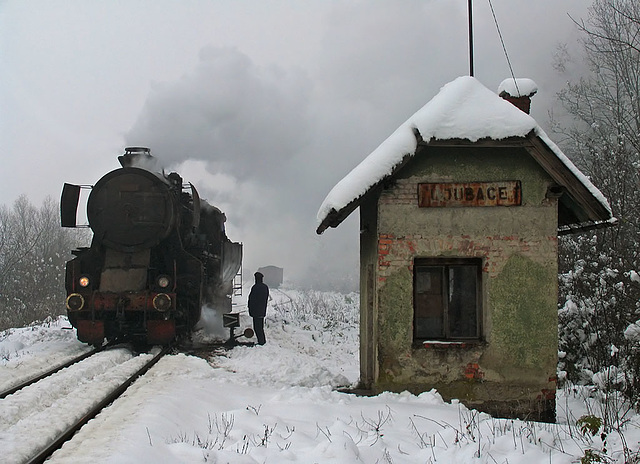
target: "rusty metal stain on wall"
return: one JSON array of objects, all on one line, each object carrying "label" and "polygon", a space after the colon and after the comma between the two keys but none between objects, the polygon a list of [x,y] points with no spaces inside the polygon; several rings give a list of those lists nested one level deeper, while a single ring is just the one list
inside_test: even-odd
[{"label": "rusty metal stain on wall", "polygon": [[504,206],[521,206],[521,183],[518,179],[514,181],[482,182],[458,183],[418,183],[418,206],[423,207],[449,207]]}]

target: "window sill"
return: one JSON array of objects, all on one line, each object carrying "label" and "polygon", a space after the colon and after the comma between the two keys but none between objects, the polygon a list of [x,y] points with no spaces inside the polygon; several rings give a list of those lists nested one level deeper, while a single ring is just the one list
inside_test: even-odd
[{"label": "window sill", "polygon": [[427,340],[423,341],[418,341],[414,342],[414,348],[441,349],[471,348],[483,344],[484,343],[480,340],[451,341],[441,340]]}]

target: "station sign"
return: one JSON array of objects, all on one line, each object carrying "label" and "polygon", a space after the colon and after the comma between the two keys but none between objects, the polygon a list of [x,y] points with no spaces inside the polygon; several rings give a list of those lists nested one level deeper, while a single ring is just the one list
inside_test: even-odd
[{"label": "station sign", "polygon": [[493,206],[521,206],[521,183],[518,179],[511,181],[457,183],[418,183],[418,201],[419,207],[470,207]]}]

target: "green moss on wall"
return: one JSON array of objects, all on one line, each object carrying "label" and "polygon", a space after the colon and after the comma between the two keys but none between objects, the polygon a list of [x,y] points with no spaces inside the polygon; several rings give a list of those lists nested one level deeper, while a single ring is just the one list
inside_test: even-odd
[{"label": "green moss on wall", "polygon": [[547,371],[555,369],[557,353],[557,330],[556,275],[553,269],[546,268],[542,265],[520,255],[513,255],[509,259],[500,274],[491,282],[490,299],[492,324],[491,345],[492,355],[498,357],[497,361],[504,364],[504,368],[529,369]]},{"label": "green moss on wall", "polygon": [[408,268],[403,268],[387,278],[379,293],[379,344],[381,348],[381,354],[383,358],[387,355],[396,358],[401,357],[403,353],[409,353],[411,349],[413,313],[413,285],[412,276]]}]

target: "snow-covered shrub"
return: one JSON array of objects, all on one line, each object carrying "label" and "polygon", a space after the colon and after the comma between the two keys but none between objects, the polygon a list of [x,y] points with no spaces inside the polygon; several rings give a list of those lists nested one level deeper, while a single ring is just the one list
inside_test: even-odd
[{"label": "snow-covered shrub", "polygon": [[333,328],[341,324],[352,326],[357,326],[359,322],[359,293],[344,294],[336,292],[325,292],[313,290],[279,290],[279,293],[286,297],[272,304],[274,310],[285,320],[293,318],[299,321],[304,321],[314,325],[319,329]]},{"label": "snow-covered shrub", "polygon": [[629,407],[640,409],[640,307],[640,284],[635,270],[628,268],[635,264],[601,250],[606,250],[601,233],[588,236],[579,236],[561,240],[561,248],[564,258],[581,255],[585,259],[576,259],[573,266],[561,273],[560,278],[559,342],[559,350],[563,355],[559,357],[558,379],[581,385],[593,385],[594,395],[602,400],[601,414],[607,427],[621,424]]}]

